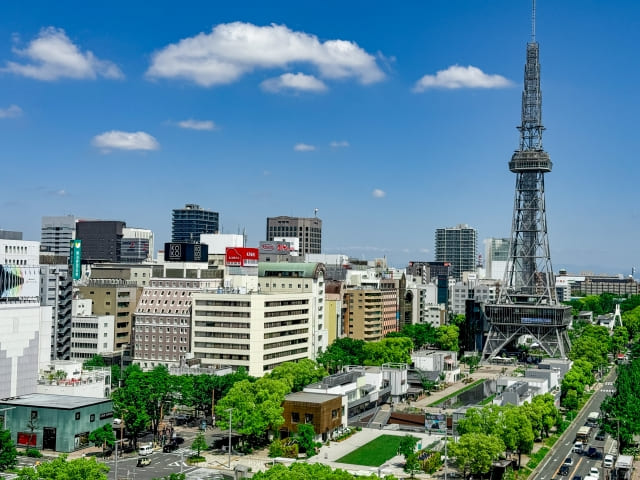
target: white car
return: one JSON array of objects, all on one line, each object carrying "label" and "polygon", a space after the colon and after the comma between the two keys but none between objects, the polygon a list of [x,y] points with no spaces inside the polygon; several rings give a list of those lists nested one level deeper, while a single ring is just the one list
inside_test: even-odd
[{"label": "white car", "polygon": [[614,458],[612,455],[608,454],[604,456],[603,465],[606,468],[613,468]]},{"label": "white car", "polygon": [[600,477],[598,468],[594,467],[591,467],[589,471],[589,476],[594,476],[592,477],[598,478]]}]

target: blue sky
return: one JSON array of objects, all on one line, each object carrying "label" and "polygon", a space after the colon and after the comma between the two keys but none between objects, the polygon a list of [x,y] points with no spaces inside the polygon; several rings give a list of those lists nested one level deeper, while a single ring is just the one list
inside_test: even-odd
[{"label": "blue sky", "polygon": [[[23,231],[26,239],[38,240],[42,215],[74,214],[80,217],[125,220],[128,226],[152,228],[159,244],[169,240],[171,209],[193,202],[219,213],[225,234],[246,230],[250,247],[264,239],[266,216],[313,216],[315,207],[323,221],[323,248],[326,253],[345,253],[361,258],[387,257],[391,265],[404,266],[408,260],[433,260],[434,229],[465,223],[478,229],[479,239],[510,233],[515,178],[506,165],[517,146],[525,47],[530,35],[530,0],[445,0],[415,2],[154,2],[152,9],[147,2],[3,2],[0,6],[0,148],[3,184],[0,228]],[[640,268],[636,114],[639,110],[637,51],[640,38],[640,3],[633,1],[537,1],[537,34],[541,49],[544,145],[555,166],[546,179],[548,228],[554,269],[630,274],[631,267]]]}]

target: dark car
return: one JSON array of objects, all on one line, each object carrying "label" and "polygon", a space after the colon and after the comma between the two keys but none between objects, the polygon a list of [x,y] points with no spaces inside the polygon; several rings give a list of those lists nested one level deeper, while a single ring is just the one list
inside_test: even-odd
[{"label": "dark car", "polygon": [[183,437],[177,436],[172,439],[172,444],[173,442],[176,443],[178,445],[183,444],[185,440],[184,439]]},{"label": "dark car", "polygon": [[605,432],[601,430],[599,431],[598,431],[595,437],[595,440],[601,441],[605,440]]},{"label": "dark car", "polygon": [[143,467],[148,465],[151,463],[151,459],[148,457],[139,457],[137,461],[137,467]]},{"label": "dark car", "polygon": [[590,446],[586,453],[588,457],[593,458],[598,453],[598,449],[596,447]]},{"label": "dark car", "polygon": [[178,449],[178,444],[175,442],[171,442],[166,444],[163,446],[163,453],[169,453],[174,451]]},{"label": "dark car", "polygon": [[573,459],[571,457],[567,457],[564,461],[564,465],[569,466],[573,465]]},{"label": "dark car", "polygon": [[575,475],[573,478],[573,480],[582,480],[582,476],[579,475]]},{"label": "dark car", "polygon": [[569,466],[569,465],[564,464],[560,467],[559,472],[559,474],[563,476],[565,476],[569,474],[570,467]]}]

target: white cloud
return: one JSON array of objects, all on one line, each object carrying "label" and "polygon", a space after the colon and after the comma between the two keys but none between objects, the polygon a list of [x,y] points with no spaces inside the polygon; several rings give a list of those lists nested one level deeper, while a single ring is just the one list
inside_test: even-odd
[{"label": "white cloud", "polygon": [[447,89],[470,88],[501,88],[510,86],[512,82],[504,77],[499,75],[490,75],[483,72],[478,68],[473,66],[469,66],[465,67],[457,65],[452,65],[448,69],[439,71],[434,75],[425,75],[416,83],[413,89],[414,92],[422,92],[430,88],[443,88]]},{"label": "white cloud", "polygon": [[192,119],[182,121],[178,122],[178,126],[185,129],[200,130],[205,130],[212,131],[218,129],[214,122],[209,120],[205,121],[194,120]]},{"label": "white cloud", "polygon": [[31,41],[25,49],[13,48],[13,52],[26,59],[27,63],[20,63],[8,61],[2,70],[27,77],[47,81],[63,78],[83,79],[88,78],[93,79],[99,76],[110,78],[123,78],[123,74],[114,63],[96,58],[91,51],[82,52],[67,36],[64,30],[49,27],[41,30],[37,38]]},{"label": "white cloud", "polygon": [[382,198],[386,196],[386,192],[380,189],[374,189],[372,192],[372,196],[375,198]]},{"label": "white cloud", "polygon": [[278,92],[286,89],[313,92],[322,92],[327,90],[327,86],[322,81],[311,75],[306,75],[302,73],[293,74],[291,73],[285,73],[278,77],[265,80],[260,84],[263,90],[271,92]]},{"label": "white cloud", "polygon": [[314,66],[321,77],[330,79],[357,78],[363,85],[381,81],[385,75],[377,65],[376,58],[351,41],[341,40],[329,40],[322,42],[314,35],[291,30],[283,25],[256,26],[250,23],[234,22],[215,26],[210,33],[201,33],[169,45],[154,53],[146,76],[153,78],[182,78],[205,87],[231,83],[255,69],[287,68],[292,63],[304,63]]},{"label": "white cloud", "polygon": [[350,145],[348,141],[333,141],[328,145],[333,148],[342,148],[349,147]]},{"label": "white cloud", "polygon": [[91,143],[95,146],[107,150],[113,149],[130,150],[157,150],[159,147],[157,140],[152,136],[144,132],[135,132],[109,131],[94,137]]},{"label": "white cloud", "polygon": [[307,151],[313,151],[317,148],[313,145],[311,145],[302,143],[298,143],[292,148],[296,151],[304,152]]},{"label": "white cloud", "polygon": [[15,105],[10,105],[9,107],[4,109],[0,108],[0,118],[13,118],[21,116],[23,112],[21,108],[19,106]]}]

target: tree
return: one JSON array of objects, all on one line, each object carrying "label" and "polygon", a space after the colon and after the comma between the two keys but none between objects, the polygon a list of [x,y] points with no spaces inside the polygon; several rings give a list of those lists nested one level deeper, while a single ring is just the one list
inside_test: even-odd
[{"label": "tree", "polygon": [[151,480],[186,480],[186,474],[182,473],[172,473],[167,476],[159,478],[154,478]]},{"label": "tree", "polygon": [[106,365],[103,357],[99,355],[94,355],[93,357],[85,361],[82,366],[83,369],[88,369],[92,367],[105,367]]},{"label": "tree", "polygon": [[115,444],[116,438],[112,428],[112,424],[106,424],[101,427],[91,432],[89,436],[89,441],[96,445],[96,446],[100,445],[104,448],[106,446],[113,447]]},{"label": "tree", "polygon": [[206,440],[203,433],[201,432],[196,435],[190,449],[197,451],[197,456],[200,457],[200,454],[202,450],[206,450],[208,447]]},{"label": "tree", "polygon": [[289,384],[279,380],[275,380],[267,377],[263,377],[254,382],[244,380],[237,383],[230,389],[226,396],[222,398],[218,404],[217,410],[219,414],[224,416],[222,422],[228,422],[230,413],[226,410],[232,409],[232,425],[237,431],[246,436],[262,440],[267,436],[269,429],[277,429],[284,423],[282,404],[285,396],[289,391]]},{"label": "tree", "polygon": [[452,456],[456,457],[456,462],[459,468],[462,469],[466,478],[466,471],[476,475],[482,475],[488,473],[494,461],[498,459],[501,453],[505,450],[505,446],[502,440],[498,436],[479,433],[469,433],[460,436],[458,442],[453,443],[449,446]]},{"label": "tree", "polygon": [[612,353],[616,354],[625,351],[626,347],[629,342],[629,333],[626,327],[622,326],[615,326],[613,332],[611,343]]},{"label": "tree", "polygon": [[411,478],[415,478],[415,474],[421,470],[420,462],[416,453],[410,453],[406,458],[404,469],[405,472],[410,474]]},{"label": "tree", "polygon": [[534,434],[530,420],[523,409],[513,406],[507,406],[503,411],[504,434],[501,437],[505,444],[505,448],[518,453],[518,465],[520,465],[522,452],[527,454],[531,452],[534,444]]},{"label": "tree", "polygon": [[398,453],[404,456],[406,461],[410,455],[414,454],[416,446],[419,440],[418,438],[408,434],[401,438],[398,448]]},{"label": "tree", "polygon": [[11,432],[8,430],[0,430],[0,470],[5,470],[9,468],[13,468],[17,463],[17,451],[14,444],[11,439]]},{"label": "tree", "polygon": [[18,472],[17,479],[24,480],[107,480],[107,474],[109,471],[109,467],[102,463],[97,462],[95,458],[91,458],[81,457],[67,462],[67,455],[65,454],[49,462],[44,462],[37,466],[33,467],[24,467]]},{"label": "tree", "polygon": [[305,451],[307,458],[309,458],[315,455],[315,448],[317,444],[315,440],[315,432],[314,428],[312,424],[299,424],[298,427],[296,438],[301,449]]},{"label": "tree", "polygon": [[[312,464],[310,463],[296,462],[287,467],[281,464],[277,464],[265,471],[256,472],[253,476],[253,480],[350,480],[357,480],[358,477],[344,470],[338,469],[334,470],[327,465],[316,463]],[[397,480],[395,476],[391,475],[386,475],[384,480]]]},{"label": "tree", "polygon": [[304,387],[312,383],[319,381],[323,378],[328,375],[327,370],[311,359],[303,359],[297,362],[286,362],[276,367],[269,375],[269,378],[283,380],[291,384],[291,391],[294,392],[302,391]]},{"label": "tree", "polygon": [[363,362],[364,365],[381,365],[385,363],[411,363],[411,356],[410,354],[413,349],[413,343],[411,339],[407,337],[399,337],[395,338],[384,338],[377,342],[368,342],[364,345],[363,350],[364,357]]},{"label": "tree", "polygon": [[443,325],[437,328],[437,340],[438,348],[443,350],[456,351],[456,353],[459,349],[458,342],[459,334],[459,330],[458,326],[454,325]]},{"label": "tree", "polygon": [[140,433],[146,429],[150,421],[150,417],[148,411],[147,397],[148,393],[144,378],[144,374],[138,365],[135,364],[128,367],[124,373],[123,386],[114,391],[112,395],[115,413],[119,418],[123,419],[129,433],[132,435],[134,446],[137,446],[137,439]]},{"label": "tree", "polygon": [[350,365],[364,365],[364,356],[363,352],[365,341],[354,339],[347,337],[337,339],[328,347],[326,351],[320,354],[317,358],[318,363],[322,364],[329,372],[334,373],[341,370],[343,366]]}]

